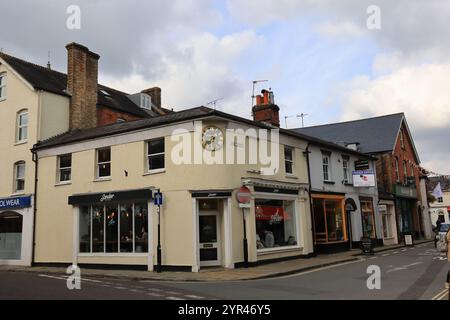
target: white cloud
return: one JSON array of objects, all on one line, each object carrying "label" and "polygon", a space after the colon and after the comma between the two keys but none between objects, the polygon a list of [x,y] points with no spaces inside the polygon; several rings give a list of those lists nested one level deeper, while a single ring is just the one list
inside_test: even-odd
[{"label": "white cloud", "polygon": [[361,37],[364,33],[364,29],[363,29],[354,23],[349,21],[347,21],[340,23],[324,23],[318,26],[317,29],[318,33],[324,36],[336,38],[355,37]]}]

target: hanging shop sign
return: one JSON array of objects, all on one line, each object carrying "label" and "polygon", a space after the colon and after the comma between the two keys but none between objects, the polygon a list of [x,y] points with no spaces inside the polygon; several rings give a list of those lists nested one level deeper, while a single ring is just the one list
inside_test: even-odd
[{"label": "hanging shop sign", "polygon": [[20,197],[8,198],[0,199],[0,210],[20,209],[21,208],[31,207],[31,196],[27,196],[25,197]]},{"label": "hanging shop sign", "polygon": [[355,170],[357,171],[366,170],[370,169],[369,162],[369,160],[357,160],[359,161],[355,161]]},{"label": "hanging shop sign", "polygon": [[361,170],[357,171],[353,171],[353,183],[354,187],[375,187],[375,175],[374,170]]}]

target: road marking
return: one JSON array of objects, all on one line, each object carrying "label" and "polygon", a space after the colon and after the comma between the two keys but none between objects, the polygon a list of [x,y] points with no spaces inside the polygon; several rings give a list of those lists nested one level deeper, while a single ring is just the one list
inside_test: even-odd
[{"label": "road marking", "polygon": [[443,290],[443,291],[439,293],[430,300],[440,300],[446,296],[449,291],[450,290],[447,289]]},{"label": "road marking", "polygon": [[400,251],[404,252],[408,250],[407,249],[403,249]]},{"label": "road marking", "polygon": [[385,257],[391,255],[389,254],[383,254],[382,257]]},{"label": "road marking", "polygon": [[386,273],[388,273],[404,270],[408,269],[410,267],[417,265],[423,264],[423,262],[416,262],[414,263],[410,263],[412,264],[405,265],[401,267],[397,267],[386,271]]},{"label": "road marking", "polygon": [[185,295],[185,297],[193,299],[203,299],[205,298],[200,296],[194,295]]},{"label": "road marking", "polygon": [[50,278],[52,279],[63,280],[67,280],[67,279],[60,277],[53,276],[42,274],[37,275],[40,277]]},{"label": "road marking", "polygon": [[125,290],[128,288],[122,287],[121,287],[117,286],[119,287],[113,287],[116,289],[121,290]]},{"label": "road marking", "polygon": [[185,300],[185,299],[174,297],[168,297],[165,299],[170,300]]},{"label": "road marking", "polygon": [[146,293],[147,295],[155,297],[162,297],[163,295],[151,292],[150,293]]},{"label": "road marking", "polygon": [[393,254],[398,254],[399,252],[400,251],[397,251],[393,252]]},{"label": "road marking", "polygon": [[149,288],[146,290],[152,291],[159,292],[163,291],[162,290],[154,288]]},{"label": "road marking", "polygon": [[378,258],[376,257],[371,257],[373,258],[369,258],[369,260],[373,260]]}]

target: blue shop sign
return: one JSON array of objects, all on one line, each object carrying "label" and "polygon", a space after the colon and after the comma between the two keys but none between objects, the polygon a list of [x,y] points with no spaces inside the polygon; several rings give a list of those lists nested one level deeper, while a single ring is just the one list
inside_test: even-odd
[{"label": "blue shop sign", "polygon": [[31,196],[27,196],[25,197],[18,197],[12,198],[0,199],[0,210],[15,209],[22,208],[31,207]]}]

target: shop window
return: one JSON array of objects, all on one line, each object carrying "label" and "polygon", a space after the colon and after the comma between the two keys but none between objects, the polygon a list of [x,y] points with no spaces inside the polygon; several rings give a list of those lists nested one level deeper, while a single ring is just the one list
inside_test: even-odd
[{"label": "shop window", "polygon": [[23,161],[18,161],[14,166],[14,193],[19,193],[24,191],[25,189],[25,162]]},{"label": "shop window", "polygon": [[281,247],[292,246],[298,245],[296,220],[295,211],[295,201],[260,199],[255,199],[256,230],[257,248],[258,250]]},{"label": "shop window", "polygon": [[347,237],[345,227],[345,216],[342,208],[343,204],[343,199],[334,199],[314,198],[313,201],[314,221],[315,235],[315,241],[318,243],[329,243],[346,241]]},{"label": "shop window", "polygon": [[6,82],[7,78],[6,73],[2,73],[4,74],[0,74],[0,100],[2,100],[6,99]]},{"label": "shop window", "polygon": [[323,173],[323,177],[324,181],[331,181],[331,174],[330,163],[331,154],[327,153],[322,153],[322,159]]},{"label": "shop window", "polygon": [[80,253],[144,253],[148,252],[148,211],[146,202],[111,203],[105,206],[101,205],[85,206],[80,208],[79,231],[79,247]]},{"label": "shop window", "polygon": [[27,140],[28,136],[28,111],[26,110],[22,110],[24,111],[20,111],[17,115],[17,125],[16,142],[24,142]]},{"label": "shop window", "polygon": [[380,214],[382,218],[383,236],[384,239],[391,238],[393,237],[392,228],[392,223],[391,225],[392,218],[392,214],[387,211],[387,208],[383,208],[383,210],[380,206]]},{"label": "shop window", "polygon": [[111,148],[103,148],[105,149],[101,149],[97,150],[97,178],[109,178],[111,175]]},{"label": "shop window", "polygon": [[361,200],[361,210],[363,229],[363,235],[366,237],[374,238],[376,237],[375,228],[375,223],[373,205],[372,200]]},{"label": "shop window", "polygon": [[158,139],[152,140],[147,143],[148,171],[159,170],[164,169],[165,167],[165,147],[164,138],[160,138],[162,139]]},{"label": "shop window", "polygon": [[294,159],[293,155],[294,151],[293,148],[287,147],[285,145],[284,149],[285,165],[285,170],[286,174],[293,174],[294,166]]},{"label": "shop window", "polygon": [[71,173],[72,159],[72,155],[70,154],[66,154],[68,155],[62,155],[58,157],[58,181],[61,182],[67,182],[71,181]]}]

